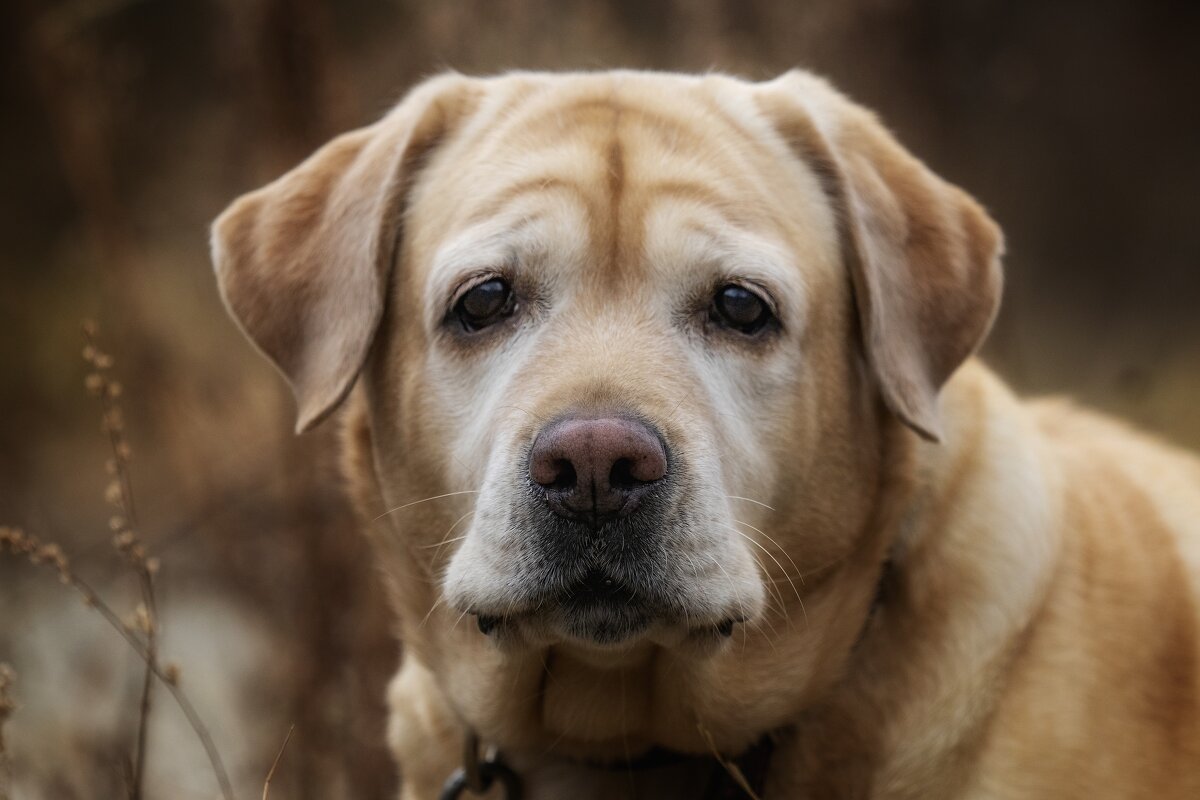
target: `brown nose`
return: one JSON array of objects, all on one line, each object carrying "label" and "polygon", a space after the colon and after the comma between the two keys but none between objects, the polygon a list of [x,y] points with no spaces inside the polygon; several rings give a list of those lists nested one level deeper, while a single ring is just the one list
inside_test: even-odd
[{"label": "brown nose", "polygon": [[667,474],[666,451],[659,437],[644,423],[620,417],[560,419],[543,429],[536,439],[530,454],[529,471],[531,479],[544,490],[545,500],[552,510],[561,516],[599,526],[610,520],[632,514],[646,493]]}]

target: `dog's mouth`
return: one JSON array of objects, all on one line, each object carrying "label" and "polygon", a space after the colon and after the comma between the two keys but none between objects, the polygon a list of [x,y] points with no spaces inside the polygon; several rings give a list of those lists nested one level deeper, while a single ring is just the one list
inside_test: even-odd
[{"label": "dog's mouth", "polygon": [[599,569],[591,569],[580,579],[568,585],[545,593],[523,611],[500,614],[483,611],[474,612],[480,633],[499,638],[520,631],[534,634],[537,639],[555,638],[598,646],[622,645],[640,638],[653,628],[674,628],[690,638],[730,638],[736,625],[747,620],[741,613],[721,617],[714,621],[702,613],[693,613],[650,591],[632,586],[618,577]]}]

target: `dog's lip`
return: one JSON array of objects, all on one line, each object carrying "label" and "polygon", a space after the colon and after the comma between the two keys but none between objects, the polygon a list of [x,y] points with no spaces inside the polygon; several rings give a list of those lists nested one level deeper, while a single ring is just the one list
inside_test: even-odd
[{"label": "dog's lip", "polygon": [[568,641],[595,647],[623,646],[635,640],[665,636],[664,641],[691,637],[728,638],[736,625],[746,622],[749,617],[740,609],[702,607],[701,603],[686,605],[649,587],[631,581],[598,566],[592,566],[568,583],[548,586],[518,602],[504,602],[465,606],[466,613],[474,617],[482,635],[506,638],[517,631],[532,634],[532,641]]},{"label": "dog's lip", "polygon": [[615,605],[604,602],[580,602],[576,595],[570,603],[537,603],[521,609],[512,608],[496,609],[471,608],[466,612],[475,618],[478,629],[484,636],[505,635],[521,629],[540,632],[539,640],[547,636],[595,647],[622,646],[650,635],[653,631],[674,630],[673,640],[679,636],[722,639],[732,636],[735,626],[749,622],[748,616],[739,611],[689,613],[680,608],[669,611],[641,605]]}]

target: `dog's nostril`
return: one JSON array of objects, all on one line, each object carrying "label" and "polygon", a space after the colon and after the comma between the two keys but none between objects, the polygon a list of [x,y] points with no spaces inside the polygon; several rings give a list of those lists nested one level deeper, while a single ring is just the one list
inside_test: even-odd
[{"label": "dog's nostril", "polygon": [[545,488],[556,491],[566,491],[575,487],[578,479],[574,465],[567,459],[556,459],[553,464],[553,478],[548,482],[542,484]]},{"label": "dog's nostril", "polygon": [[634,477],[632,460],[627,458],[621,458],[616,461],[610,471],[609,480],[610,486],[617,489],[631,489],[642,483]]}]

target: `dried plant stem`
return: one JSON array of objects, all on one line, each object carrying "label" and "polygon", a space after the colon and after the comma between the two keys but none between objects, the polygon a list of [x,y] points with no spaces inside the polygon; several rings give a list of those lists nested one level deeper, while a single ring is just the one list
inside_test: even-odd
[{"label": "dried plant stem", "polygon": [[[71,571],[69,563],[57,544],[43,545],[35,538],[15,529],[0,527],[0,549],[6,546],[14,553],[28,555],[34,564],[49,564],[56,568],[61,581],[75,589],[82,597],[85,605],[96,610],[127,643],[144,662],[150,664],[146,645],[106,602],[96,593],[88,583]],[[234,796],[229,778],[211,735],[179,682],[178,672],[171,665],[164,669],[156,664],[149,670],[168,690],[182,711],[205,750],[218,783],[224,800],[233,800]]]},{"label": "dried plant stem", "polygon": [[148,723],[156,678],[165,685],[182,711],[205,750],[225,800],[233,800],[232,787],[212,737],[180,684],[178,668],[173,665],[161,669],[158,654],[159,621],[153,579],[159,568],[159,561],[148,554],[138,535],[131,474],[128,465],[133,454],[124,434],[124,426],[119,399],[122,391],[120,384],[109,375],[113,359],[99,349],[95,324],[85,322],[83,328],[86,341],[83,356],[91,370],[84,381],[87,390],[101,399],[103,431],[107,434],[111,454],[105,468],[111,479],[105,491],[105,498],[118,512],[109,521],[114,546],[137,576],[141,598],[132,620],[125,621],[82,579],[71,570],[69,561],[59,544],[45,544],[17,529],[0,527],[0,550],[27,556],[35,565],[50,565],[55,569],[61,582],[74,588],[83,598],[85,605],[95,609],[126,641],[145,663],[139,706],[135,746],[128,777],[129,800],[142,800],[148,743]]},{"label": "dried plant stem", "polygon": [[[111,457],[109,462],[118,492],[110,500],[126,517],[113,519],[125,523],[130,534],[138,530],[138,526],[129,461],[131,451],[125,438],[120,406],[117,400],[121,393],[121,387],[107,373],[112,361],[99,350],[95,325],[85,322],[83,329],[86,342],[83,359],[95,370],[89,386],[99,396],[102,410],[101,418],[109,442]],[[118,538],[118,547],[137,575],[144,609],[145,667],[140,698],[136,738],[129,791],[130,800],[142,800],[148,740],[148,723],[151,710],[155,671],[158,665],[157,643],[160,623],[155,599],[153,581],[156,562],[147,558],[135,535],[128,537],[128,544]]]},{"label": "dried plant stem", "polygon": [[284,740],[265,778],[262,796],[262,800],[269,800],[270,784],[272,780],[286,748],[294,731],[295,725],[293,724],[289,728]]},{"label": "dried plant stem", "polygon": [[721,753],[717,747],[713,735],[701,722],[697,722],[698,730],[705,739],[713,756],[734,781],[745,793],[750,800],[761,800],[758,794],[754,791],[746,777],[736,763]]},{"label": "dried plant stem", "polygon": [[[148,722],[151,706],[154,681],[154,673],[157,666],[157,635],[152,630],[147,636],[145,667],[140,701],[138,726],[135,750],[133,779],[130,792],[131,800],[142,800],[146,759]],[[143,581],[143,601],[152,616],[157,614],[153,598],[153,592],[148,581]]]},{"label": "dried plant stem", "polygon": [[16,710],[16,705],[11,693],[11,688],[16,678],[16,674],[8,664],[0,662],[0,800],[11,800],[12,768],[4,736],[4,726],[8,718]]},{"label": "dried plant stem", "polygon": [[[179,686],[177,671],[167,675],[159,668],[158,651],[159,618],[154,590],[154,576],[158,569],[158,560],[149,556],[137,534],[138,525],[131,473],[129,466],[132,451],[125,437],[123,417],[118,399],[122,392],[121,385],[110,376],[111,358],[100,350],[95,323],[84,322],[83,331],[86,342],[83,357],[92,370],[85,382],[86,387],[100,398],[103,428],[108,438],[111,455],[106,468],[113,480],[106,491],[106,499],[122,513],[110,519],[110,526],[116,535],[113,543],[137,575],[142,600],[135,621],[145,638],[144,643],[129,632],[126,625],[119,626],[145,663],[129,792],[130,800],[142,800],[148,740],[148,722],[152,704],[154,677],[160,678],[172,693],[205,748],[226,800],[233,795],[228,778],[210,735],[186,695]],[[98,608],[104,607],[96,593],[88,588],[88,593]],[[110,623],[116,619],[114,614],[108,614]]]}]

